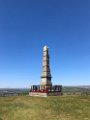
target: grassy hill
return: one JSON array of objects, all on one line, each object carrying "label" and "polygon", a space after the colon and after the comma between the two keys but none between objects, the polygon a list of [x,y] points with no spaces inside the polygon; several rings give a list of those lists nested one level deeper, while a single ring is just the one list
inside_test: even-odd
[{"label": "grassy hill", "polygon": [[90,96],[67,96],[49,97],[45,98],[41,97],[37,97],[23,96],[16,96],[14,97],[0,97],[0,120],[90,120]]}]

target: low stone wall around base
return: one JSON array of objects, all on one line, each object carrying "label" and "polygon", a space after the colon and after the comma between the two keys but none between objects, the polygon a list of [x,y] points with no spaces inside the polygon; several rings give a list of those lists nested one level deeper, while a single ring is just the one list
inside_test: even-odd
[{"label": "low stone wall around base", "polygon": [[29,95],[32,96],[39,96],[43,97],[52,96],[58,96],[62,95],[61,92],[56,92],[58,91],[54,92],[56,91],[52,92],[45,93],[41,92],[29,92]]},{"label": "low stone wall around base", "polygon": [[34,92],[29,92],[29,95],[32,96],[36,96],[47,97],[47,93]]}]

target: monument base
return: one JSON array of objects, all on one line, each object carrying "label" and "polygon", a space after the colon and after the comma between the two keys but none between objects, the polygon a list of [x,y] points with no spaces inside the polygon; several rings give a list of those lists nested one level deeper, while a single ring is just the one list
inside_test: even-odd
[{"label": "monument base", "polygon": [[35,85],[31,87],[29,94],[31,96],[40,96],[44,97],[51,96],[57,96],[62,95],[62,86],[60,85],[56,85],[51,87],[51,89],[44,89],[42,90],[41,88],[41,90],[37,88],[40,88],[40,86],[35,86]]},{"label": "monument base", "polygon": [[42,97],[53,96],[59,96],[63,94],[60,92],[50,92],[46,93],[38,92],[29,92],[29,95],[32,96],[38,96]]},{"label": "monument base", "polygon": [[47,93],[34,92],[29,92],[29,95],[32,96],[38,96],[43,97],[47,97]]}]

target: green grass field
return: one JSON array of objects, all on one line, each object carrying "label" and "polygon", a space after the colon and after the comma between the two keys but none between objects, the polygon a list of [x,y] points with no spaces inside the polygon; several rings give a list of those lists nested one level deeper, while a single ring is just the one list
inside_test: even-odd
[{"label": "green grass field", "polygon": [[0,97],[0,120],[90,120],[90,96],[66,96],[52,97],[42,98],[44,97],[39,97],[21,96],[17,96],[15,97]]}]

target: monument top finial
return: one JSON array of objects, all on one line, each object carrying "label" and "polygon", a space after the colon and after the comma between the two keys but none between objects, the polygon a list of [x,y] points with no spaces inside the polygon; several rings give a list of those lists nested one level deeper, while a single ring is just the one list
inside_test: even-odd
[{"label": "monument top finial", "polygon": [[45,45],[43,49],[44,51],[49,49],[48,48],[46,45]]}]

